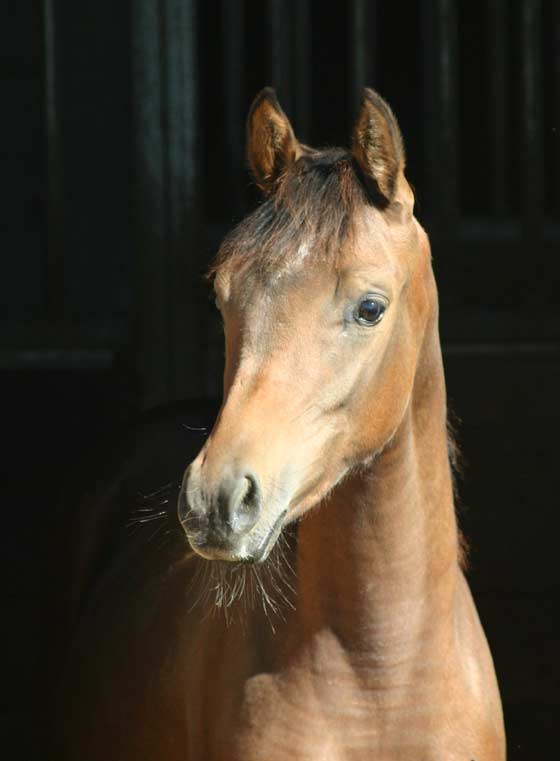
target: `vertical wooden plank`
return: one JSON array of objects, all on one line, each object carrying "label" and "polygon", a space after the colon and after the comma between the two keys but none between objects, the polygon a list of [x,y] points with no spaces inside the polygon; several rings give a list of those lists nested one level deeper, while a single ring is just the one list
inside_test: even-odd
[{"label": "vertical wooden plank", "polygon": [[268,0],[267,4],[268,16],[269,46],[269,68],[271,80],[270,84],[276,89],[283,107],[290,117],[293,111],[292,74],[291,70],[292,50],[291,18],[292,14],[292,0]]},{"label": "vertical wooden plank", "polygon": [[560,218],[560,3],[554,3],[552,7],[553,11],[553,48],[552,52],[553,62],[553,82],[554,82],[552,95],[554,107],[553,114],[553,118],[554,122],[551,126],[554,136],[554,151],[551,163],[551,170],[553,174],[556,192],[556,205],[553,211],[555,213],[557,222]]},{"label": "vertical wooden plank", "polygon": [[296,132],[301,139],[307,140],[311,122],[311,76],[310,67],[312,63],[310,59],[311,15],[310,0],[268,0],[267,5],[268,30],[269,74],[270,84],[276,89],[282,105],[292,122]]},{"label": "vertical wooden plank", "polygon": [[170,351],[168,326],[167,275],[167,236],[165,206],[165,148],[162,124],[163,104],[161,58],[161,21],[159,4],[150,0],[131,0],[131,24],[134,154],[133,224],[137,266],[135,297],[136,316],[135,325],[135,348],[139,403],[146,408],[170,397]]},{"label": "vertical wooden plank", "polygon": [[96,325],[101,340],[112,345],[122,342],[129,330],[127,311],[132,293],[131,279],[128,275],[133,256],[130,241],[129,211],[131,142],[130,126],[131,104],[129,25],[128,5],[106,0],[97,0],[92,4],[57,0],[55,4],[61,45],[60,79],[64,97],[60,114],[64,149],[64,186],[65,300],[67,312],[73,320]]},{"label": "vertical wooden plank", "polygon": [[427,160],[426,171],[428,194],[425,205],[428,210],[433,237],[443,237],[448,243],[455,238],[459,219],[459,156],[458,152],[459,136],[458,113],[458,75],[457,54],[458,30],[456,0],[424,0],[423,7],[424,33],[424,68],[426,100],[428,117],[426,121],[425,152]]},{"label": "vertical wooden plank", "polygon": [[509,100],[508,85],[508,26],[507,22],[508,6],[506,0],[489,0],[487,8],[489,63],[488,67],[489,87],[489,99],[488,103],[489,121],[490,158],[491,164],[489,168],[490,198],[491,213],[498,217],[504,217],[508,212],[508,166],[510,149],[508,107]]},{"label": "vertical wooden plank", "polygon": [[541,89],[541,37],[540,32],[542,17],[541,0],[522,0],[520,7],[519,26],[519,39],[521,62],[521,120],[522,132],[521,161],[522,181],[521,185],[522,203],[522,212],[525,236],[534,242],[539,232],[542,213],[543,189],[542,122]]},{"label": "vertical wooden plank", "polygon": [[46,305],[48,319],[55,321],[62,319],[64,314],[64,258],[63,235],[63,179],[62,144],[60,132],[59,109],[60,101],[58,71],[58,55],[55,7],[55,0],[43,0],[44,61],[46,122],[46,171],[47,193],[46,209],[47,223]]},{"label": "vertical wooden plank", "polygon": [[449,237],[455,237],[459,214],[459,164],[458,147],[459,143],[458,110],[457,40],[458,34],[456,0],[437,0],[437,34],[439,42],[437,53],[437,87],[439,106],[438,122],[434,125],[440,132],[439,178],[440,182],[439,199],[446,229]]},{"label": "vertical wooden plank", "polygon": [[294,127],[299,138],[304,141],[308,140],[311,116],[310,53],[310,0],[298,0],[295,5],[293,19],[293,40],[294,44],[293,57],[294,69],[292,73],[293,77],[293,91]]},{"label": "vertical wooden plank", "polygon": [[352,95],[352,100],[350,104],[352,115],[356,110],[360,100],[362,89],[366,86],[375,86],[375,52],[377,40],[377,0],[353,0],[351,5],[349,50],[351,55],[350,72],[351,77],[350,88]]},{"label": "vertical wooden plank", "polygon": [[225,120],[226,175],[225,179],[227,186],[236,190],[228,195],[230,211],[237,218],[245,206],[245,198],[242,192],[245,176],[245,129],[246,103],[244,83],[244,64],[246,40],[245,31],[245,7],[243,2],[234,3],[229,0],[222,0],[222,13],[224,42],[222,63],[223,69]]},{"label": "vertical wooden plank", "polygon": [[164,83],[163,113],[165,161],[166,207],[168,258],[166,297],[169,339],[169,393],[172,399],[201,396],[203,392],[205,331],[203,303],[203,276],[205,267],[200,252],[197,183],[199,179],[198,162],[198,124],[196,0],[163,0],[162,31],[162,79]]}]

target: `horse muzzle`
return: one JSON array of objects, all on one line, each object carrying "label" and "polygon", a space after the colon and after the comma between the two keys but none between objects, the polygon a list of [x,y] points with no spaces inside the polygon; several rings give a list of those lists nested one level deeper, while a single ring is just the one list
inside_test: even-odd
[{"label": "horse muzzle", "polygon": [[187,471],[179,497],[178,516],[190,545],[196,553],[207,559],[232,561],[261,562],[267,557],[282,528],[285,511],[272,522],[265,520],[263,494],[257,475],[248,469],[227,470],[214,486],[203,479],[196,460]]}]

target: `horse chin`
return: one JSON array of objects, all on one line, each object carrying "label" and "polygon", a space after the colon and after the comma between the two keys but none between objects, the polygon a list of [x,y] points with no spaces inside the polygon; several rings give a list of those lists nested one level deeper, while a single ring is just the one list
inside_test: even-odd
[{"label": "horse chin", "polygon": [[224,561],[234,563],[259,564],[266,560],[277,541],[283,528],[287,513],[285,509],[265,534],[263,539],[262,532],[252,531],[245,535],[227,538],[219,542],[204,541],[198,542],[192,537],[187,535],[190,546],[195,553],[208,560],[215,561]]}]

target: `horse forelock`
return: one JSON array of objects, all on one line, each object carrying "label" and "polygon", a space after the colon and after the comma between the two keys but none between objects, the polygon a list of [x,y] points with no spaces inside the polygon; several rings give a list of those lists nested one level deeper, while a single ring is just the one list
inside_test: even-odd
[{"label": "horse forelock", "polygon": [[308,263],[318,260],[337,264],[339,253],[354,231],[353,222],[358,210],[369,204],[368,193],[357,172],[353,159],[349,152],[337,149],[321,151],[308,151],[291,166],[280,179],[275,193],[264,201],[236,227],[226,237],[210,270],[210,277],[223,267],[235,270],[250,267],[252,271],[268,281],[282,275],[304,260]]}]

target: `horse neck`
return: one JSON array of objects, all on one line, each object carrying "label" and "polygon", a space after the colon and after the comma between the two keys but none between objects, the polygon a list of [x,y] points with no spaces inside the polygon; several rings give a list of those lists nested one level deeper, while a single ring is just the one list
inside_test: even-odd
[{"label": "horse neck", "polygon": [[298,627],[311,635],[327,630],[347,652],[378,660],[385,668],[393,657],[396,663],[406,661],[407,652],[418,653],[419,643],[442,648],[453,631],[453,605],[458,573],[458,540],[447,446],[445,387],[435,316],[432,329],[427,333],[420,356],[410,402],[401,424],[389,446],[368,465],[344,481],[321,507],[300,523],[298,538]]}]

